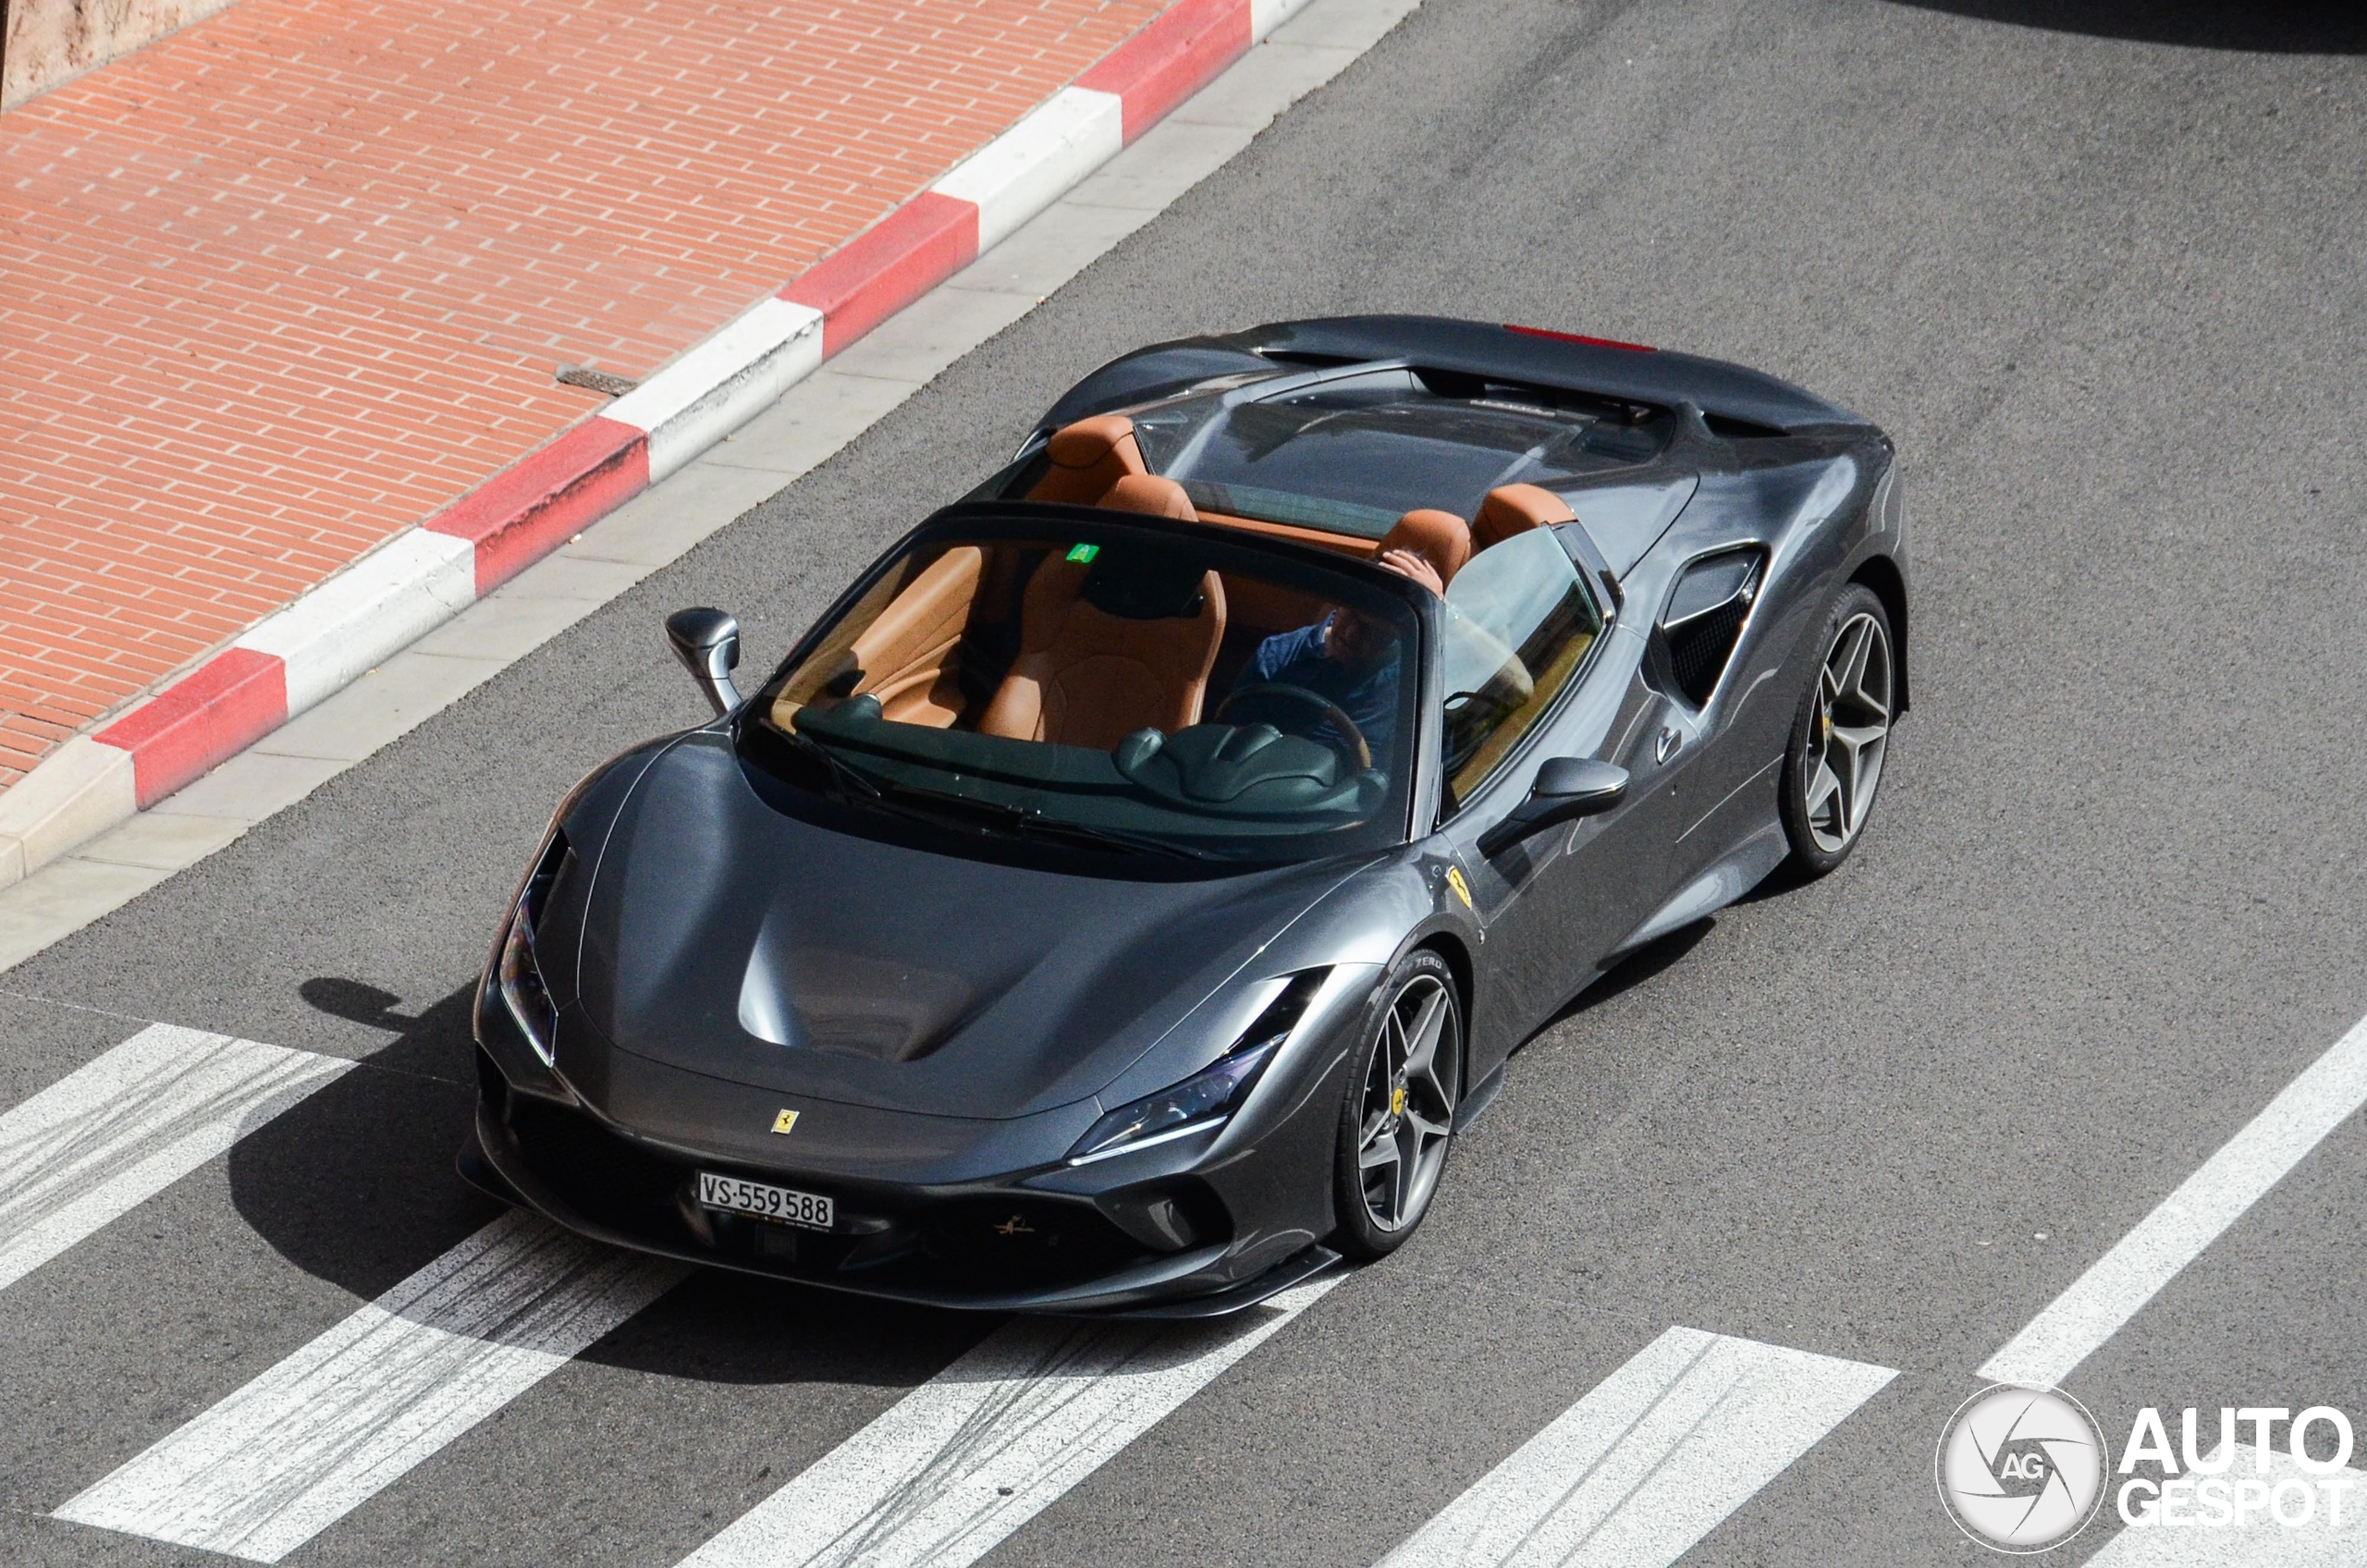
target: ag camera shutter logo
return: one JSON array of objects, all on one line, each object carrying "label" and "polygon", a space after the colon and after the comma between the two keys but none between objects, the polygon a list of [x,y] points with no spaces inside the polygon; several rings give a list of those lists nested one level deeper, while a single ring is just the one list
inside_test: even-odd
[{"label": "ag camera shutter logo", "polygon": [[2023,1554],[2045,1551],[2072,1538],[2093,1518],[2103,1499],[2109,1460],[2102,1430],[2083,1404],[2057,1389],[1999,1384],[1977,1394],[1961,1405],[1944,1430],[1935,1458],[1935,1482],[1949,1516],[1974,1540],[2003,1552]]}]

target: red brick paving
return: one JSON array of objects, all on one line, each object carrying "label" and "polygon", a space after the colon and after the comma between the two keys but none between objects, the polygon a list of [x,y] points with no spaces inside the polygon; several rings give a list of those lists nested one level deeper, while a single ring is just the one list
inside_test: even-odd
[{"label": "red brick paving", "polygon": [[1165,0],[242,0],[227,12],[0,116],[0,789],[56,745],[606,401],[551,381],[562,360],[641,376],[878,218],[1148,22]]}]

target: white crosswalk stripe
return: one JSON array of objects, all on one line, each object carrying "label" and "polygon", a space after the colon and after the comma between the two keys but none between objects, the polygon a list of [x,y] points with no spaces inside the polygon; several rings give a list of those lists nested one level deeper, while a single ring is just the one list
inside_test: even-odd
[{"label": "white crosswalk stripe", "polygon": [[2361,1021],[2281,1092],[2197,1170],[1990,1359],[1978,1374],[1986,1381],[2056,1386],[2335,1130],[2367,1104],[2367,1020]]},{"label": "white crosswalk stripe", "polygon": [[[279,1561],[389,1486],[669,1289],[688,1269],[594,1245],[523,1213],[504,1216],[65,1504],[60,1519],[263,1562]],[[1339,1283],[1338,1276],[1303,1285],[1243,1317],[1202,1325],[1015,1319],[685,1558],[681,1568],[965,1568],[991,1551]],[[1676,1326],[1662,1334],[1402,1543],[1382,1567],[1669,1568],[1895,1378],[1891,1369]],[[345,1060],[156,1024],[0,1117],[0,1287],[22,1277],[350,1068]],[[1982,1370],[2043,1381],[2078,1365],[2367,1098],[2367,1023],[2329,1050]],[[2102,1568],[2367,1568],[2367,1533],[2309,1528],[2122,1529],[2092,1559]]]},{"label": "white crosswalk stripe", "polygon": [[1304,1283],[1238,1317],[1200,1325],[1017,1319],[1000,1329],[684,1560],[685,1568],[960,1568],[979,1559],[1296,1317],[1337,1282],[1337,1276]]},{"label": "white crosswalk stripe", "polygon": [[1897,1375],[1892,1369],[1674,1326],[1486,1475],[1384,1560],[1386,1568],[1665,1568]]},{"label": "white crosswalk stripe", "polygon": [[353,1065],[347,1060],[159,1023],[144,1029],[0,1117],[0,1287],[4,1289],[225,1150],[244,1133],[333,1081]]},{"label": "white crosswalk stripe", "polygon": [[262,1562],[276,1562],[530,1388],[669,1288],[687,1270],[585,1242],[521,1212],[494,1222],[63,1505],[56,1517]]}]

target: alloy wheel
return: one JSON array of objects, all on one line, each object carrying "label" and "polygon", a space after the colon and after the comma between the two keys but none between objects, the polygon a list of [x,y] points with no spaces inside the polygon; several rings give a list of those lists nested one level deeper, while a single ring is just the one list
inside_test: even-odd
[{"label": "alloy wheel", "polygon": [[1443,1164],[1458,1095],[1457,1041],[1448,1035],[1454,1010],[1446,987],[1434,975],[1419,974],[1409,980],[1392,1000],[1367,1062],[1361,1099],[1357,1166],[1366,1210],[1373,1225],[1384,1231],[1397,1231],[1420,1218]]},{"label": "alloy wheel", "polygon": [[1881,776],[1893,710],[1894,669],[1888,637],[1874,615],[1861,612],[1844,624],[1826,657],[1819,680],[1817,709],[1803,762],[1806,822],[1818,848],[1828,854],[1837,854],[1853,841],[1868,815]]}]

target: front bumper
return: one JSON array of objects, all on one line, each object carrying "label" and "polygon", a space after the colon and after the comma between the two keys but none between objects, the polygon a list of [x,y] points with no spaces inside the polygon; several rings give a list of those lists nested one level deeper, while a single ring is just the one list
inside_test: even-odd
[{"label": "front bumper", "polygon": [[[461,1151],[460,1173],[497,1196],[529,1207],[566,1228],[604,1242],[661,1256],[860,1294],[959,1309],[1209,1317],[1248,1306],[1337,1262],[1310,1229],[1285,1227],[1245,1236],[1217,1188],[1180,1168],[1184,1158],[1127,1170],[1057,1166],[926,1184],[802,1170],[670,1145],[610,1123],[587,1106],[515,1090],[491,1057],[480,1050],[481,1101],[472,1147]],[[699,1170],[829,1194],[838,1204],[835,1226],[826,1233],[703,1208],[694,1198]]]}]

